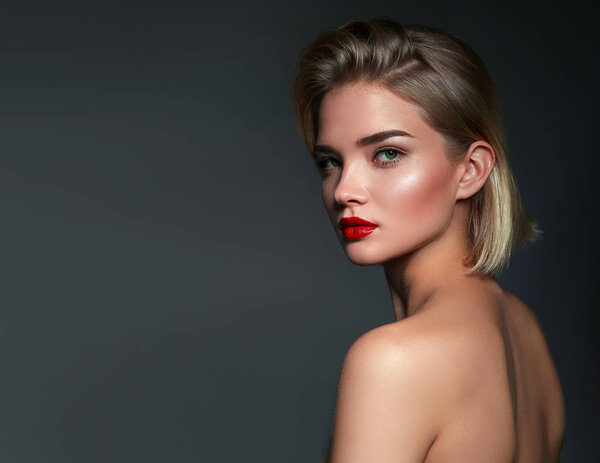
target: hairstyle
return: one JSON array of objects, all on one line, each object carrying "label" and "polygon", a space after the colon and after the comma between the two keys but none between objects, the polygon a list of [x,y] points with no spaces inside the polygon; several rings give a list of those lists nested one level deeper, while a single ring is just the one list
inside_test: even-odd
[{"label": "hairstyle", "polygon": [[482,61],[469,45],[444,31],[421,25],[403,25],[391,18],[380,17],[365,21],[354,21],[322,34],[300,54],[293,89],[294,117],[299,132],[312,155],[318,134],[320,104],[326,93],[346,83],[365,81],[379,84],[416,105],[425,121],[443,136],[447,145],[448,160],[452,164],[460,160],[474,141],[483,140],[493,146],[497,161],[483,187],[468,199],[470,206],[468,225],[469,253],[464,259],[471,267],[465,274],[495,275],[506,269],[513,248],[525,242],[534,242],[541,234],[534,219],[524,207],[510,167],[502,114],[492,80]]}]

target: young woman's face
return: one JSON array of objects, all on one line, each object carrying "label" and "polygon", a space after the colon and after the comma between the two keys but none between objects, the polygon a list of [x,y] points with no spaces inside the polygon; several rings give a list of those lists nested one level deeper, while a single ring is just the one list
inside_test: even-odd
[{"label": "young woman's face", "polygon": [[[322,196],[325,207],[350,260],[359,265],[379,264],[406,254],[434,240],[444,233],[451,221],[456,201],[455,196],[459,178],[456,170],[452,168],[445,153],[446,146],[443,137],[426,123],[415,106],[380,85],[362,82],[344,85],[326,94],[320,106],[318,137],[314,152],[322,177]],[[357,226],[355,222],[347,221],[341,225],[355,225],[340,228],[340,219],[358,217],[376,226]]]}]

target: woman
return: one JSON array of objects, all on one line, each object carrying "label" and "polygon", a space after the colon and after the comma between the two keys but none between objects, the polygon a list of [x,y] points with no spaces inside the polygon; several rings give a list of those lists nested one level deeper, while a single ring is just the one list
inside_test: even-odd
[{"label": "woman", "polygon": [[561,385],[541,327],[534,313],[516,297],[500,287],[494,277],[506,267],[513,247],[536,239],[540,232],[522,204],[509,166],[501,112],[490,76],[478,56],[467,44],[440,30],[422,26],[404,26],[387,17],[353,22],[319,36],[301,55],[294,86],[294,107],[297,126],[322,176],[322,197],[327,213],[350,260],[357,265],[383,265],[397,321],[366,332],[349,348],[341,371],[331,446],[323,460],[335,463],[436,462],[558,462],[565,431],[565,412]]}]

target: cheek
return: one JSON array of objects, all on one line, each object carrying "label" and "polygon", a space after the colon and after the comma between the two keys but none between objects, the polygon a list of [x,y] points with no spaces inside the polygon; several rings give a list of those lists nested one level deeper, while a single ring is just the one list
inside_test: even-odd
[{"label": "cheek", "polygon": [[400,171],[401,176],[389,175],[375,186],[380,203],[385,209],[387,216],[407,226],[417,229],[433,226],[447,220],[454,203],[452,189],[451,174],[449,170],[438,165],[412,169],[409,173]]}]

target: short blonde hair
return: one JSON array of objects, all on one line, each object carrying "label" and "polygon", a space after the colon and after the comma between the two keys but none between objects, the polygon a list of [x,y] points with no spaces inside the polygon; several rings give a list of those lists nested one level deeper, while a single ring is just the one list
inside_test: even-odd
[{"label": "short blonde hair", "polygon": [[322,34],[302,52],[297,63],[297,70],[293,88],[294,114],[298,130],[310,152],[313,152],[318,133],[318,120],[320,104],[326,93],[346,83],[362,80],[379,83],[419,107],[426,122],[445,137],[448,147],[449,162],[459,161],[474,141],[483,140],[493,146],[497,160],[483,187],[471,197],[468,230],[470,250],[466,260],[471,267],[467,274],[495,275],[506,269],[513,248],[523,243],[535,241],[542,233],[522,202],[509,163],[502,113],[492,80],[482,61],[469,45],[444,31],[421,25],[403,25],[390,18],[380,17],[365,21],[354,21]]}]

